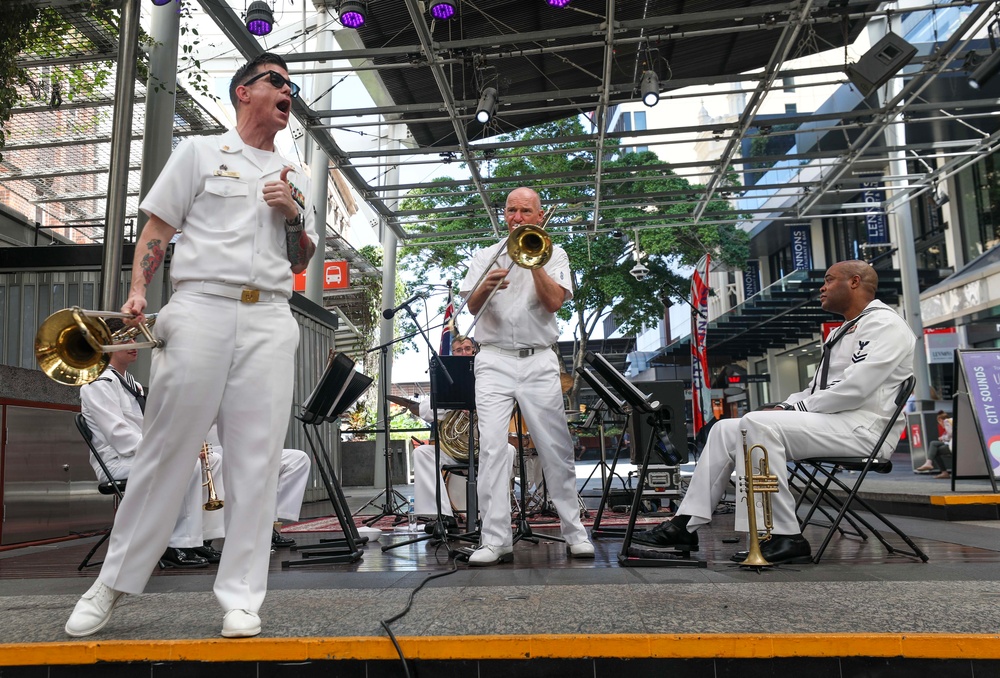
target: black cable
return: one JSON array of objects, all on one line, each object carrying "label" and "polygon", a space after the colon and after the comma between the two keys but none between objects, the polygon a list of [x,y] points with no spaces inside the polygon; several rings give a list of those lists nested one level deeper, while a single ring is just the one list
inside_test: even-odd
[{"label": "black cable", "polygon": [[435,573],[428,576],[415,588],[411,592],[405,607],[401,612],[394,616],[384,620],[380,620],[380,624],[384,629],[395,648],[403,666],[405,676],[408,678],[411,676],[406,659],[398,642],[389,625],[403,617],[410,611],[416,594],[430,581],[437,578],[453,574],[458,571],[457,562],[452,558],[452,569],[447,571]]}]

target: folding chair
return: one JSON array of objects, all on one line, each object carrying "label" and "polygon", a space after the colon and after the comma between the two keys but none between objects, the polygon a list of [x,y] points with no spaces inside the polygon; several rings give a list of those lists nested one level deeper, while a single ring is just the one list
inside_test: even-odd
[{"label": "folding chair", "polygon": [[[75,416],[75,423],[81,435],[101,469],[105,478],[111,479],[112,476],[106,464],[94,446],[93,441],[93,434],[81,412]],[[114,508],[116,512],[119,504],[123,497],[123,493],[126,487],[127,479],[120,480],[107,480],[98,484],[98,491],[104,495],[114,495]],[[78,566],[78,571],[88,567],[101,565],[103,561],[99,562],[89,562],[92,556],[109,537],[112,528],[108,528],[100,539],[86,555]]]},{"label": "folding chair", "polygon": [[[841,522],[846,519],[855,530],[852,534],[868,539],[860,525],[876,536],[890,554],[896,552],[927,562],[928,558],[907,535],[859,495],[860,488],[869,471],[888,474],[892,468],[892,461],[879,459],[878,454],[902,411],[915,385],[915,379],[912,375],[901,384],[895,400],[895,408],[873,448],[866,457],[819,457],[802,459],[795,461],[790,478],[795,478],[805,484],[800,491],[799,504],[810,492],[815,495],[808,512],[800,522],[802,527],[811,524],[819,524],[828,528],[827,534],[813,558],[813,563],[818,563],[835,532],[848,533],[841,526]],[[895,548],[863,517],[855,510],[854,505],[858,505],[898,535],[912,550],[908,551]],[[813,515],[818,510],[829,518],[830,514],[823,508],[822,503],[838,513],[828,525],[813,522]],[[858,471],[858,476],[850,486],[835,475],[838,470]],[[845,500],[834,493],[832,485],[846,494]]]}]

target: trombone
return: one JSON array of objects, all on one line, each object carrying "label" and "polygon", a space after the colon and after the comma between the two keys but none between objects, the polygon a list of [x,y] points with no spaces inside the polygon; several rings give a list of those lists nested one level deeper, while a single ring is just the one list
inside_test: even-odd
[{"label": "trombone", "polygon": [[[146,315],[147,321],[135,327],[127,327],[112,334],[103,318],[118,318],[129,319],[135,317],[127,313],[85,310],[75,306],[55,312],[43,321],[36,333],[34,349],[37,362],[44,373],[53,380],[66,385],[81,386],[97,379],[110,361],[109,353],[137,348],[161,348],[164,342],[155,338],[150,331],[155,322],[156,314]],[[145,341],[134,343],[122,343],[134,338],[140,334],[145,337]]]},{"label": "trombone", "polygon": [[[544,213],[540,224],[523,224],[512,231],[501,241],[501,245],[469,293],[462,298],[450,321],[451,336],[459,336],[456,329],[455,319],[468,302],[471,297],[482,284],[505,250],[514,264],[525,269],[532,270],[543,267],[551,259],[553,248],[551,239],[545,229],[556,209],[554,204]],[[462,336],[468,336],[495,294],[506,279],[505,277],[492,289],[473,319],[467,331]]]}]

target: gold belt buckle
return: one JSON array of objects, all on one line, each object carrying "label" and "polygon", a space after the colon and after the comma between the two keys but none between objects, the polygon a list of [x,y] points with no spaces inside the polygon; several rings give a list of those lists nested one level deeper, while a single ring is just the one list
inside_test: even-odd
[{"label": "gold belt buckle", "polygon": [[244,288],[242,291],[241,300],[242,303],[253,304],[258,302],[260,297],[260,291],[256,289],[248,289]]}]

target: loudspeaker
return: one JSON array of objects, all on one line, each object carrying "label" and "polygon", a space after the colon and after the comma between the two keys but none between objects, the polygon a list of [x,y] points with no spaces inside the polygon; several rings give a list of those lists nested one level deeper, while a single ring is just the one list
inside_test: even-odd
[{"label": "loudspeaker", "polygon": [[849,79],[859,90],[866,97],[884,84],[909,62],[916,53],[918,49],[893,33],[888,33],[855,63],[847,66],[845,71]]},{"label": "loudspeaker", "polygon": [[[683,381],[664,381],[660,382],[632,382],[643,394],[650,394],[650,400],[660,401],[662,417],[665,420],[669,439],[679,456],[679,463],[684,463],[688,460],[687,427],[685,415],[685,400]],[[631,461],[635,464],[640,464],[653,428],[647,421],[652,415],[636,413],[630,421],[632,443],[631,448]],[[650,464],[672,464],[657,453],[655,448]]]}]

